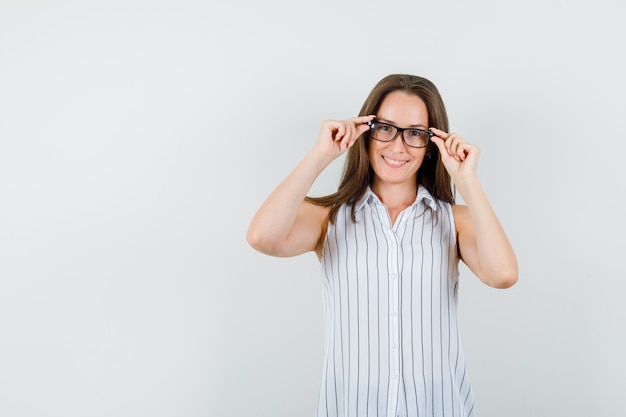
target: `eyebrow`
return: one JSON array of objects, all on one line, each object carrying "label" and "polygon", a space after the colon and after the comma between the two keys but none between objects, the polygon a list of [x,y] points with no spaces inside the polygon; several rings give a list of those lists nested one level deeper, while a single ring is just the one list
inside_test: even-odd
[{"label": "eyebrow", "polygon": [[[381,118],[377,118],[376,121],[392,125],[396,127],[400,127],[393,122],[386,119]],[[408,129],[413,128],[418,128],[427,130],[428,129],[425,125],[419,124],[415,124],[413,125],[408,125],[410,126],[404,129]]]}]

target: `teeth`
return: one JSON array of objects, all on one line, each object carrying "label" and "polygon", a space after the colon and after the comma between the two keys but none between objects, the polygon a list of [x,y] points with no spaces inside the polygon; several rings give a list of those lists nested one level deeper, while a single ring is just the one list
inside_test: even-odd
[{"label": "teeth", "polygon": [[406,163],[407,162],[402,161],[398,161],[386,158],[387,157],[383,157],[385,161],[386,161],[392,165],[399,166],[400,166]]}]

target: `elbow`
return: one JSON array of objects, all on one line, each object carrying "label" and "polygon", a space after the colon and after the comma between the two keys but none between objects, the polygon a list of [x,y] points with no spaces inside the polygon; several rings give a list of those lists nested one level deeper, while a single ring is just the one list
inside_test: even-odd
[{"label": "elbow", "polygon": [[254,249],[264,254],[271,255],[275,255],[276,249],[276,245],[274,240],[264,232],[256,228],[250,227],[246,235],[246,239],[249,245]]},{"label": "elbow", "polygon": [[518,278],[517,274],[514,275],[502,276],[491,285],[493,287],[499,289],[506,289],[511,287],[517,282]]},{"label": "elbow", "polygon": [[247,230],[246,239],[249,245],[254,249],[258,251],[263,253],[267,253],[267,249],[268,243],[267,245],[266,239],[263,238],[263,234],[257,230],[251,227]]},{"label": "elbow", "polygon": [[497,289],[506,289],[515,285],[518,280],[518,264],[515,255],[511,254],[510,256],[504,256],[500,257],[499,262],[490,262],[483,266],[482,270],[482,274],[478,275],[485,284]]},{"label": "elbow", "polygon": [[512,287],[518,280],[518,272],[517,267],[509,269],[502,270],[492,275],[485,282],[490,286],[497,289],[506,289]]}]

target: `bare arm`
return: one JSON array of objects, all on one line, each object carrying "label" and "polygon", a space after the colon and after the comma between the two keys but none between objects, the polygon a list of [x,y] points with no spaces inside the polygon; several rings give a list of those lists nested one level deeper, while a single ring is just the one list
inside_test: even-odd
[{"label": "bare arm", "polygon": [[467,206],[455,206],[453,210],[457,231],[461,258],[477,277],[487,285],[497,288],[507,288],[515,284],[518,278],[518,267],[516,257],[512,247],[500,223],[485,194],[476,174],[476,170],[479,156],[479,149],[475,146],[470,144],[456,134],[449,134],[437,129],[431,129],[436,135],[433,139],[439,149],[442,156],[442,160]]},{"label": "bare arm", "polygon": [[327,218],[329,209],[305,201],[305,197],[316,178],[331,162],[352,146],[360,135],[369,129],[368,123],[374,116],[365,116],[342,121],[327,121],[323,123],[315,145],[298,165],[277,188],[273,191],[254,216],[248,230],[247,239],[251,246],[263,253],[275,256],[295,256],[310,251],[315,251],[319,254],[320,244]]}]

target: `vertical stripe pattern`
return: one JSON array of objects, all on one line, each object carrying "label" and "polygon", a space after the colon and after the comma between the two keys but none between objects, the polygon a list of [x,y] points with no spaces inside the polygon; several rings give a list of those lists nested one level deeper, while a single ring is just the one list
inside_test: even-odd
[{"label": "vertical stripe pattern", "polygon": [[336,222],[328,226],[321,262],[325,331],[325,357],[317,411],[317,417],[475,417],[474,400],[461,346],[457,323],[458,260],[454,221],[450,204],[435,201],[424,188],[420,186],[415,203],[403,211],[392,225],[386,208],[372,191],[368,190],[356,206],[356,223],[352,222],[350,206],[344,205],[339,209]]}]

